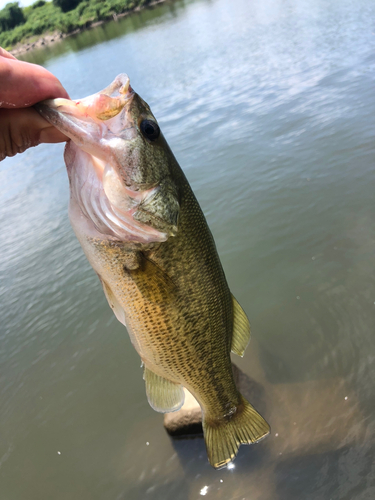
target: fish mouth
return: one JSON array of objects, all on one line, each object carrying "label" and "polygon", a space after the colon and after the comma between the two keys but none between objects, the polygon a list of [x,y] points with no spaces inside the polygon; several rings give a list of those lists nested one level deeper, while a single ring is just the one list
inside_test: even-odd
[{"label": "fish mouth", "polygon": [[[106,89],[82,99],[74,100],[59,98],[42,101],[34,106],[37,111],[50,123],[72,140],[82,150],[100,159],[105,160],[112,156],[110,144],[110,140],[122,125],[127,130],[127,134],[121,134],[125,139],[132,139],[136,134],[135,127],[126,123],[130,119],[126,115],[126,111],[134,95],[134,91],[131,87],[129,77],[125,74],[120,74]],[[123,115],[115,124],[113,119],[123,111]]]},{"label": "fish mouth", "polygon": [[[130,85],[129,77],[125,74],[120,74],[106,89],[82,99],[74,100],[59,98],[43,101],[35,105],[36,110],[50,123],[72,140],[65,154],[72,192],[83,214],[92,221],[99,233],[113,235],[123,240],[131,240],[143,243],[166,241],[174,228],[159,229],[136,219],[138,207],[157,194],[159,188],[155,187],[140,191],[137,186],[126,185],[117,170],[116,149],[123,147],[124,141],[130,141],[137,136],[136,126],[127,112],[135,94]],[[83,168],[71,168],[66,155],[72,154],[72,150],[76,159],[81,158],[81,165],[90,163],[90,172]],[[85,153],[91,155],[91,160],[87,161]],[[81,179],[86,175],[85,182]]]}]

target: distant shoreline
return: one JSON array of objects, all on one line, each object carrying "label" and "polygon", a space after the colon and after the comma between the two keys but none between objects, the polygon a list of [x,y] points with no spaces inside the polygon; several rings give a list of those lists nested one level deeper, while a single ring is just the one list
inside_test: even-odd
[{"label": "distant shoreline", "polygon": [[143,6],[138,6],[133,9],[117,14],[114,14],[109,18],[94,22],[88,26],[76,29],[66,34],[59,31],[47,32],[38,37],[34,36],[16,44],[16,45],[8,51],[16,57],[32,51],[36,49],[47,47],[68,37],[96,27],[110,21],[116,21],[119,19],[148,8],[153,7],[158,4],[166,2],[168,0],[155,0]]}]

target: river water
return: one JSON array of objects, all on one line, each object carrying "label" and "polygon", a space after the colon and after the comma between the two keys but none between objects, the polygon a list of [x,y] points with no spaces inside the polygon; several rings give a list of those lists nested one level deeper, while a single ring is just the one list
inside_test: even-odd
[{"label": "river water", "polygon": [[196,0],[167,3],[70,38],[50,48],[28,55],[28,60],[42,64],[59,77],[73,99],[83,97],[107,86],[120,71],[128,73],[134,88],[149,103],[196,194],[212,229],[231,290],[247,312],[252,326],[252,340],[244,358],[235,360],[257,388],[250,399],[272,425],[272,435],[258,445],[242,447],[232,469],[214,471],[208,463],[202,439],[172,442],[163,429],[163,417],[148,407],[139,359],[123,326],[116,321],[69,225],[67,210],[69,192],[61,145],[43,145],[0,164],[0,500],[196,500],[202,497],[227,500],[369,500],[375,498],[375,404],[374,400],[375,336],[375,153],[374,142],[375,118],[375,4],[370,0]]}]

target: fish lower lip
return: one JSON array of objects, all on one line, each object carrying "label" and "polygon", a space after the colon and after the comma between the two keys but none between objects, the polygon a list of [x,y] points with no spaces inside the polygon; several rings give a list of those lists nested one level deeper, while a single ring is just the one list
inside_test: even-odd
[{"label": "fish lower lip", "polygon": [[[97,144],[100,140],[102,136],[102,133],[100,125],[90,120],[85,120],[84,117],[78,117],[71,113],[65,111],[61,111],[62,108],[68,109],[74,105],[73,101],[65,99],[56,99],[52,100],[42,101],[34,106],[41,116],[72,140],[79,146],[84,149],[86,149],[83,145],[88,145]],[[56,104],[56,101],[62,101],[73,104],[66,104],[62,105]]]},{"label": "fish lower lip", "polygon": [[42,104],[47,106],[52,109],[56,109],[63,106],[74,108],[76,105],[74,101],[69,99],[63,98],[57,98],[53,99],[49,99],[44,101],[38,104]]}]

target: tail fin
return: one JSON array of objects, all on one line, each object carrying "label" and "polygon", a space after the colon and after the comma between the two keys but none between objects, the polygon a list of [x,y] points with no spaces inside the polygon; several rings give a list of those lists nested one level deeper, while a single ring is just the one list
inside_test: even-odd
[{"label": "tail fin", "polygon": [[242,403],[237,407],[237,411],[229,417],[218,420],[203,417],[203,428],[208,457],[212,466],[217,469],[221,468],[233,461],[238,452],[239,448],[241,444],[251,444],[259,441],[268,435],[270,431],[270,427],[260,414],[242,396]]}]

